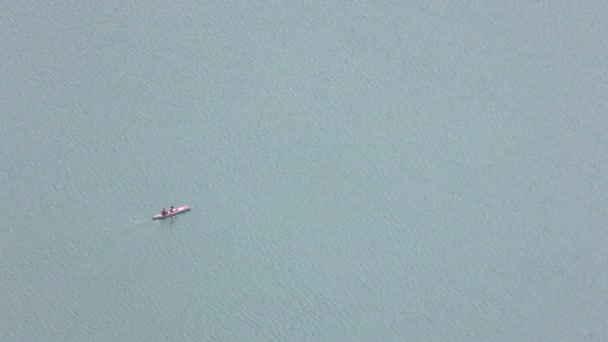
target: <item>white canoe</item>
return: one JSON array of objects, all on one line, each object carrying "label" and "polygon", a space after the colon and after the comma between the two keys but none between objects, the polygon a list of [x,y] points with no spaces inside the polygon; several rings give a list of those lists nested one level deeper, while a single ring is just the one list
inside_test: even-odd
[{"label": "white canoe", "polygon": [[160,213],[156,215],[152,216],[154,220],[159,219],[163,219],[177,215],[181,213],[189,211],[191,209],[187,204],[186,206],[182,206],[177,208],[174,208],[173,211],[167,210],[165,216]]}]

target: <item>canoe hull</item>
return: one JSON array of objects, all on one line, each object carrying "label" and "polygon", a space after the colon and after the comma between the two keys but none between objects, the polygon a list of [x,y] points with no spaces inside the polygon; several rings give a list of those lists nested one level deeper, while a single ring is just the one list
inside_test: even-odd
[{"label": "canoe hull", "polygon": [[153,220],[164,219],[166,218],[175,216],[181,213],[183,213],[188,211],[191,209],[188,205],[176,208],[171,212],[167,212],[167,214],[165,215],[158,214],[153,216],[152,218]]}]

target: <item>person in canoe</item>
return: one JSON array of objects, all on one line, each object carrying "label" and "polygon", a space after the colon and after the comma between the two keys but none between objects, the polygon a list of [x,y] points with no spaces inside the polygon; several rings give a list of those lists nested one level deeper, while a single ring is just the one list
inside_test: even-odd
[{"label": "person in canoe", "polygon": [[171,206],[170,209],[169,213],[170,211],[171,213],[175,211],[174,206]]},{"label": "person in canoe", "polygon": [[166,216],[167,214],[167,212],[165,208],[162,208],[161,210],[161,214],[162,216]]}]

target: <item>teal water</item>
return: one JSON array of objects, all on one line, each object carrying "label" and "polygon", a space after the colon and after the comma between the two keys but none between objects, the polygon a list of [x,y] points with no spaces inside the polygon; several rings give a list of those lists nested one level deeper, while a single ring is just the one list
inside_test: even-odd
[{"label": "teal water", "polygon": [[[505,5],[456,1],[418,2],[360,2],[254,3],[247,5],[196,1],[86,4],[73,1],[50,7],[29,1],[0,5],[0,206],[5,209],[0,225],[0,341],[608,341],[608,231],[608,127],[607,4],[601,1],[539,3],[514,0]],[[149,219],[163,206],[191,204],[193,211],[159,223]]]}]

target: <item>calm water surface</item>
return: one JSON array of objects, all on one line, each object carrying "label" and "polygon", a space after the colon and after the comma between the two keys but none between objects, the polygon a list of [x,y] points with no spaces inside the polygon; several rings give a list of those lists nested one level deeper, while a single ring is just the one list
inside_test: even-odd
[{"label": "calm water surface", "polygon": [[[262,2],[245,5],[197,1],[84,4],[74,1],[52,6],[27,1],[0,5],[0,206],[4,209],[0,234],[0,341],[608,341],[608,214],[608,127],[607,4],[603,1],[536,3],[512,0],[508,5],[468,4],[461,1],[405,2]],[[163,206],[191,204],[193,211],[159,223],[149,219]]]}]

